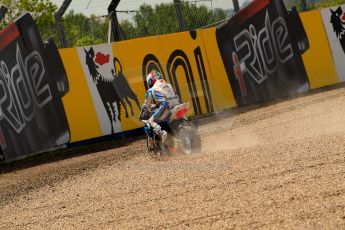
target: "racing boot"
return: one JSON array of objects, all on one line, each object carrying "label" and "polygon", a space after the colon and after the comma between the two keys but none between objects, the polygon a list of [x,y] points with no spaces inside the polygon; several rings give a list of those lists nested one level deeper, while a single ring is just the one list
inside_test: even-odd
[{"label": "racing boot", "polygon": [[166,139],[168,134],[167,133],[166,131],[161,129],[161,126],[157,123],[150,119],[149,121],[151,126],[153,129],[153,131],[161,137],[162,142],[165,142]]},{"label": "racing boot", "polygon": [[160,137],[161,135],[162,142],[165,142],[166,139],[168,134],[167,133],[165,130],[160,130],[159,133]]}]

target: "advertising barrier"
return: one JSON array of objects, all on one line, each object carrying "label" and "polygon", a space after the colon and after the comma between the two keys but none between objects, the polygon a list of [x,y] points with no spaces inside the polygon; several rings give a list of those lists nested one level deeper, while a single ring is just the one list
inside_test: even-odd
[{"label": "advertising barrier", "polygon": [[324,25],[327,35],[330,46],[332,51],[334,63],[336,67],[337,72],[341,82],[345,82],[345,67],[344,63],[345,57],[345,30],[344,26],[345,22],[345,14],[344,16],[345,5],[340,5],[342,6],[337,6],[329,8],[321,9],[321,13]]},{"label": "advertising barrier", "polygon": [[303,62],[305,66],[311,89],[313,89],[321,87],[338,83],[339,79],[334,65],[332,55],[323,24],[320,12],[321,11],[316,10],[307,12],[300,14],[308,39],[310,48],[302,55]]},{"label": "advertising barrier", "polygon": [[43,43],[32,18],[29,14],[25,14],[17,20],[6,27],[0,34],[0,113],[0,129],[1,159],[5,161],[21,158],[31,154],[50,149],[69,142],[70,138],[68,123],[61,97],[68,92],[68,83],[66,74],[56,47],[51,39],[44,44]]},{"label": "advertising barrier", "polygon": [[[159,70],[167,81],[172,84],[183,101],[189,101],[192,106],[189,116],[197,116],[222,110],[236,105],[226,76],[224,67],[220,68],[210,68],[209,55],[215,56],[215,60],[221,61],[219,54],[214,51],[215,45],[208,47],[211,51],[207,51],[203,41],[203,35],[216,29],[205,31],[194,31],[132,40],[116,43],[60,50],[68,76],[76,76],[78,80],[70,80],[70,87],[74,95],[84,95],[85,99],[91,97],[92,103],[86,102],[82,110],[93,111],[95,112],[79,114],[84,117],[80,121],[76,116],[70,123],[72,141],[78,141],[99,136],[112,134],[139,128],[143,125],[138,119],[141,105],[144,101],[147,87],[145,79],[147,74],[153,69]],[[80,104],[71,93],[64,98],[65,108],[73,114],[79,112],[74,108]],[[80,62],[71,66],[70,62],[74,63],[76,56]],[[93,133],[92,135],[86,138],[85,133]],[[175,44],[180,44],[177,49]],[[85,132],[78,131],[83,129]]]},{"label": "advertising barrier", "polygon": [[309,82],[301,56],[309,47],[308,41],[302,24],[295,10],[287,11],[282,1],[255,0],[244,9],[235,15],[227,22],[217,28],[216,36],[218,44],[231,86],[238,105],[242,105],[268,101],[277,98],[296,94],[309,90]]},{"label": "advertising barrier", "polygon": [[190,103],[191,109],[188,115],[196,118],[238,106],[267,101],[280,97],[290,96],[316,88],[338,83],[345,79],[340,62],[343,58],[342,39],[343,17],[342,8],[337,7],[298,14],[295,9],[287,10],[281,0],[255,0],[227,21],[217,27],[98,45],[57,50],[52,40],[43,43],[30,15],[26,14],[0,32],[0,63],[0,141],[2,152],[1,159],[6,162],[59,146],[71,142],[76,142],[119,133],[141,128],[142,124],[138,119],[141,105],[144,101],[147,88],[145,77],[153,69],[160,71],[166,81],[172,84],[183,101]]}]

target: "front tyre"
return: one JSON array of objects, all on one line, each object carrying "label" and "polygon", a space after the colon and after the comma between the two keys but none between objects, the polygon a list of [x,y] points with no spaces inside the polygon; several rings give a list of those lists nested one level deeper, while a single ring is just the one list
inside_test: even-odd
[{"label": "front tyre", "polygon": [[161,142],[161,138],[157,135],[155,135],[151,138],[147,136],[146,143],[148,151],[150,155],[150,156],[155,158],[164,156],[168,154],[167,150],[167,146]]},{"label": "front tyre", "polygon": [[197,130],[194,128],[190,126],[183,126],[179,128],[178,138],[179,137],[180,148],[183,154],[185,155],[189,155],[195,153],[197,153],[201,151],[201,139],[199,134]]},{"label": "front tyre", "polygon": [[159,143],[157,141],[155,136],[154,135],[151,139],[149,136],[147,136],[146,141],[147,148],[149,153],[151,157],[156,157],[161,155],[161,151],[159,147]]}]

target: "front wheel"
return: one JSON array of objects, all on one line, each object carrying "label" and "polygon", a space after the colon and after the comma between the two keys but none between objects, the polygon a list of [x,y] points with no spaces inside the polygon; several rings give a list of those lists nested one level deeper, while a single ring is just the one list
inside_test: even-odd
[{"label": "front wheel", "polygon": [[160,149],[158,141],[156,140],[156,136],[151,137],[151,139],[147,134],[146,142],[147,148],[150,155],[150,156],[155,157],[160,156],[161,154],[161,149]]},{"label": "front wheel", "polygon": [[162,144],[160,137],[158,135],[154,135],[151,139],[149,136],[147,136],[146,141],[147,148],[150,155],[151,156],[156,158],[157,157],[161,157],[167,155],[168,153],[166,144]]},{"label": "front wheel", "polygon": [[201,138],[197,130],[194,128],[190,126],[181,126],[179,129],[178,137],[179,137],[180,148],[183,154],[185,155],[189,155],[195,153],[197,153],[201,151]]}]

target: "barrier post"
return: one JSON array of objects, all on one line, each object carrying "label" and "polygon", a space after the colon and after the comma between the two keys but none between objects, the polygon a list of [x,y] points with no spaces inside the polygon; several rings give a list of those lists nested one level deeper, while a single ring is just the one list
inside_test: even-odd
[{"label": "barrier post", "polygon": [[185,30],[185,25],[182,14],[181,9],[181,4],[180,0],[174,0],[174,2],[176,13],[177,18],[179,25],[180,32]]},{"label": "barrier post", "polygon": [[239,11],[240,10],[239,5],[239,4],[238,0],[232,0],[235,13]]},{"label": "barrier post", "polygon": [[72,0],[64,0],[64,1],[59,9],[54,15],[56,22],[56,27],[60,42],[61,47],[64,48],[68,47],[68,45],[67,41],[65,37],[65,33],[64,28],[62,22],[62,18],[64,14],[69,6]]},{"label": "barrier post", "polygon": [[[108,15],[111,22],[110,25],[111,28],[110,29],[113,35],[114,41],[119,41],[123,40],[123,36],[121,32],[119,21],[118,21],[116,9],[120,1],[121,0],[112,0],[108,7]],[[108,37],[108,41],[110,41],[109,39]]]}]

